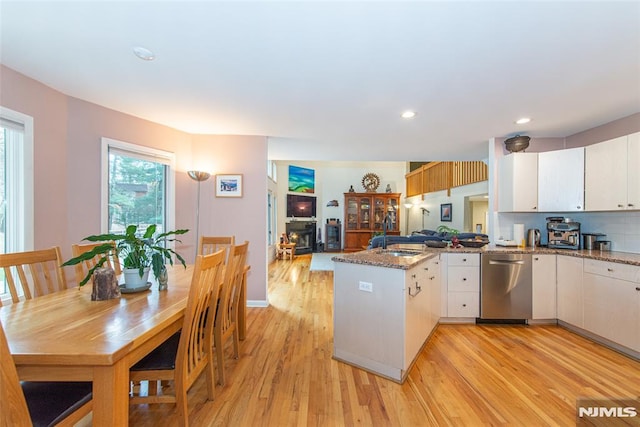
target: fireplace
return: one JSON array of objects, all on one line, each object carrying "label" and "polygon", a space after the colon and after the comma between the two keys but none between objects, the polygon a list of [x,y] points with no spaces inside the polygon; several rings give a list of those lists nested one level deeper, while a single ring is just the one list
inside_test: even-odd
[{"label": "fireplace", "polygon": [[286,224],[286,232],[291,242],[296,244],[295,252],[298,254],[310,253],[316,251],[316,221],[294,221]]}]

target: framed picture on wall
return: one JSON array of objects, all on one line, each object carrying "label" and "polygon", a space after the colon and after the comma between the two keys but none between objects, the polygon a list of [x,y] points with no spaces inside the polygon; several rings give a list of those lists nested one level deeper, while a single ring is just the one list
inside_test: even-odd
[{"label": "framed picture on wall", "polygon": [[216,197],[242,197],[242,174],[229,174],[227,175],[216,175]]},{"label": "framed picture on wall", "polygon": [[452,220],[452,206],[451,202],[446,204],[441,204],[440,208],[441,214],[441,221],[446,222],[451,222]]}]

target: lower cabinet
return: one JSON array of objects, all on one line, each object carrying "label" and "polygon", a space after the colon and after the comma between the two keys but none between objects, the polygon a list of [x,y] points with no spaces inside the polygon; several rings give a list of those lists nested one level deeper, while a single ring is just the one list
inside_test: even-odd
[{"label": "lower cabinet", "polygon": [[[368,370],[399,382],[403,382],[415,358],[439,319],[440,286],[439,277],[439,261],[437,257],[424,261],[408,270],[339,262],[334,263],[334,308],[333,312],[334,340],[334,358]],[[431,311],[437,308],[437,314]]]},{"label": "lower cabinet", "polygon": [[578,257],[559,255],[557,257],[557,318],[572,325],[583,328],[583,259]]},{"label": "lower cabinet", "polygon": [[640,283],[633,281],[635,277],[640,279],[640,268],[628,265],[587,259],[584,264],[583,286],[584,290],[584,329],[616,343],[640,352]]},{"label": "lower cabinet", "polygon": [[556,255],[546,255],[534,254],[532,257],[532,319],[536,320],[547,319],[557,319],[556,276]]},{"label": "lower cabinet", "polygon": [[452,318],[479,318],[480,300],[480,254],[463,253],[457,254],[448,253],[447,255],[447,317]]}]

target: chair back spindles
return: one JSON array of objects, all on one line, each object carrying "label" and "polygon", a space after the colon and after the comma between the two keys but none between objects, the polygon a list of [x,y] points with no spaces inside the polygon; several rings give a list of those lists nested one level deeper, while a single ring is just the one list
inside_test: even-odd
[{"label": "chair back spindles", "polygon": [[238,306],[240,299],[241,288],[243,283],[249,243],[246,240],[243,244],[235,245],[230,248],[224,279],[221,291],[219,306],[214,328],[214,338],[218,371],[219,383],[223,385],[225,381],[224,362],[224,344],[231,336],[233,340],[234,357],[239,358],[239,345]]},{"label": "chair back spindles", "polygon": [[3,270],[5,278],[13,303],[17,303],[22,299],[29,299],[65,289],[67,285],[64,269],[61,265],[63,261],[59,247],[53,247],[49,249],[5,254],[0,254],[0,266]]},{"label": "chair back spindles", "polygon": [[228,258],[229,250],[235,243],[235,236],[201,236],[199,241],[198,252],[199,255],[205,255],[216,252],[222,249],[225,251],[225,264]]},{"label": "chair back spindles", "polygon": [[[77,283],[79,283],[85,278],[88,273],[99,261],[102,255],[98,255],[88,260],[86,260],[75,265],[75,278]],[[106,258],[106,265],[103,264],[103,266],[112,268],[117,276],[122,273],[120,261],[116,253],[116,249],[115,242],[110,242],[113,246],[113,252]],[[74,258],[105,244],[103,241],[98,243],[78,244],[73,244],[71,247],[72,251],[72,255]]]}]

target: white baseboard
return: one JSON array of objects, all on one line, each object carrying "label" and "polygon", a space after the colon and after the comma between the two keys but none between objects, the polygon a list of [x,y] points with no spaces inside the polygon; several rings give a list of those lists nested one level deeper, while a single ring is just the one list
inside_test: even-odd
[{"label": "white baseboard", "polygon": [[268,301],[264,300],[247,300],[247,302],[246,306],[248,307],[265,308],[269,306],[269,305]]}]

